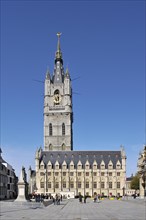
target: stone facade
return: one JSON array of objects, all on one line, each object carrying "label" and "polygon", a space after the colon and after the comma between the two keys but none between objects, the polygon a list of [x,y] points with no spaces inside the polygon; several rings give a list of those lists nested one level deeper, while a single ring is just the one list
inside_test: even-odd
[{"label": "stone facade", "polygon": [[16,176],[15,171],[11,165],[9,164],[2,158],[1,154],[2,152],[0,148],[0,199],[13,199],[17,197],[17,186],[18,178]]},{"label": "stone facade", "polygon": [[126,184],[125,195],[130,196],[134,195],[135,194],[139,195],[139,190],[132,189],[131,186],[131,182],[133,178],[133,174],[131,177],[127,177],[126,180]]},{"label": "stone facade", "polygon": [[121,151],[68,151],[64,152],[54,151],[50,152],[39,149],[36,153],[36,185],[37,193],[45,194],[49,193],[53,194],[57,193],[68,194],[79,195],[80,192],[83,195],[88,195],[92,196],[96,193],[101,195],[102,193],[106,196],[114,195],[115,196],[118,194],[123,195],[123,187],[125,187],[126,171],[126,157],[124,151],[122,147]]},{"label": "stone facade", "polygon": [[140,189],[140,196],[142,197],[146,196],[146,145],[145,145],[142,151],[143,152],[140,152],[138,160],[138,165],[137,163],[138,167],[138,173],[140,176],[140,183],[139,187]]},{"label": "stone facade", "polygon": [[29,185],[30,193],[36,192],[34,193],[52,194],[61,193],[70,196],[75,196],[80,194],[93,196],[95,193],[107,196],[120,194],[122,197],[123,193],[123,188],[125,188],[126,180],[126,156],[123,147],[118,151],[73,151],[73,136],[72,125],[73,121],[72,102],[72,92],[70,75],[68,70],[68,68],[64,74],[62,54],[60,47],[60,34],[58,34],[58,42],[55,60],[55,66],[53,76],[47,71],[45,82],[44,109],[44,151],[41,147],[36,151],[35,160],[35,171],[30,170],[29,175]]},{"label": "stone facade", "polygon": [[68,69],[64,72],[62,55],[60,47],[60,36],[59,34],[58,41],[57,50],[55,60],[55,64],[53,76],[50,75],[49,71],[47,71],[45,82],[44,103],[44,149],[49,151],[54,150],[72,150],[73,143],[72,134],[73,113],[72,112],[72,92],[70,75]]}]

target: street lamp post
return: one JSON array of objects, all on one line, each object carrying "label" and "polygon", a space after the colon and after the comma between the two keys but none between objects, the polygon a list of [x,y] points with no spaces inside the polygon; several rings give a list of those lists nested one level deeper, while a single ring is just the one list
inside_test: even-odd
[{"label": "street lamp post", "polygon": [[55,192],[55,171],[54,173],[53,179],[54,181],[53,180],[54,189],[54,194]]},{"label": "street lamp post", "polygon": [[62,166],[61,168],[61,191],[63,191],[62,182],[62,174],[63,176],[62,170]]},{"label": "street lamp post", "polygon": [[77,177],[78,179],[77,174],[77,168],[76,170],[76,195],[78,195],[78,180]]},{"label": "street lamp post", "polygon": [[84,197],[85,195],[85,168],[84,170]]},{"label": "street lamp post", "polygon": [[91,172],[92,178],[92,198],[93,196],[93,192],[94,188],[93,190],[94,187],[93,178],[93,168]]},{"label": "street lamp post", "polygon": [[69,177],[69,192],[70,190],[70,172],[68,173]]},{"label": "street lamp post", "polygon": [[109,199],[109,172],[107,170],[107,195]]},{"label": "street lamp post", "polygon": [[125,195],[125,187],[121,188],[123,189],[123,198]]}]

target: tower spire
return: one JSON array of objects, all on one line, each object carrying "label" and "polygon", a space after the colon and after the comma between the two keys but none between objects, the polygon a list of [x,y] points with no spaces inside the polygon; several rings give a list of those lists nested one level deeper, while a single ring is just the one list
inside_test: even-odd
[{"label": "tower spire", "polygon": [[58,38],[57,51],[60,51],[60,37],[62,33],[58,32],[57,34]]},{"label": "tower spire", "polygon": [[55,59],[55,63],[58,61],[60,61],[63,65],[62,54],[60,46],[60,37],[62,33],[58,32],[57,34],[58,38],[57,49]]}]

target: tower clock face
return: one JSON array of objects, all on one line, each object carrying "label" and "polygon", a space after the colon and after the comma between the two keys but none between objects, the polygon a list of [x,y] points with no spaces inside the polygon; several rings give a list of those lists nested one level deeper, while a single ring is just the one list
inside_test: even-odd
[{"label": "tower clock face", "polygon": [[60,103],[61,101],[61,95],[59,93],[55,93],[54,96],[54,104],[56,104],[56,105]]}]

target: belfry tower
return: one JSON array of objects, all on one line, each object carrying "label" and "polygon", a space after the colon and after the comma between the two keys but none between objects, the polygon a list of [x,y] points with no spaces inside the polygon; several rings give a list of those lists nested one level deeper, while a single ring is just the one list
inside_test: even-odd
[{"label": "belfry tower", "polygon": [[60,46],[60,39],[61,33],[57,33],[58,39],[57,49],[55,57],[55,63],[53,76],[50,75],[49,71],[47,71],[46,76],[45,82],[44,103],[44,150],[47,151],[68,151],[73,150],[72,123],[73,123],[72,100],[72,92],[70,75],[68,69],[68,67],[64,73],[62,53]]}]

